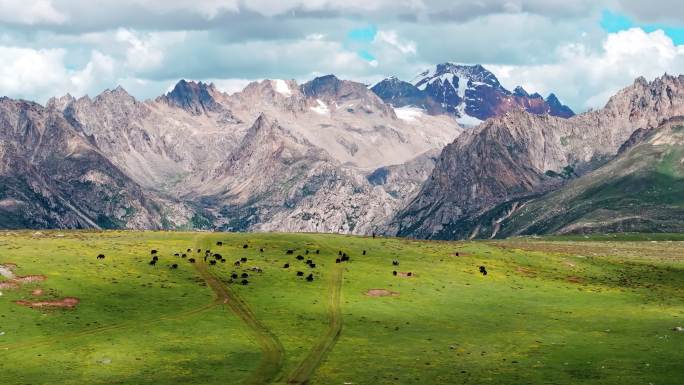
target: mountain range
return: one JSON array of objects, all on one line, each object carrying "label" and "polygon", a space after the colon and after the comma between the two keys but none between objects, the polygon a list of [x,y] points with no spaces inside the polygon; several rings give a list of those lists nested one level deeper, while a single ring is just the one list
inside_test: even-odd
[{"label": "mountain range", "polygon": [[[381,233],[413,237],[450,239],[558,232],[612,231],[622,229],[661,231],[677,229],[680,223],[667,216],[677,210],[682,163],[679,116],[684,114],[684,78],[666,75],[651,82],[640,78],[614,96],[603,109],[576,115],[552,94],[545,98],[518,87],[508,92],[485,67],[443,63],[421,73],[409,83],[391,77],[371,86],[326,75],[301,84],[291,80],[265,80],[251,83],[242,91],[229,95],[208,83],[180,80],[171,91],[153,100],[138,101],[119,86],[93,98],[65,96],[51,99],[44,106],[24,100],[0,98],[0,228],[207,229],[229,231],[304,231],[366,234]],[[648,208],[633,214],[641,192],[637,187],[646,181],[655,182]],[[598,191],[606,193],[604,201],[590,200]],[[629,187],[630,195],[615,186]]]}]

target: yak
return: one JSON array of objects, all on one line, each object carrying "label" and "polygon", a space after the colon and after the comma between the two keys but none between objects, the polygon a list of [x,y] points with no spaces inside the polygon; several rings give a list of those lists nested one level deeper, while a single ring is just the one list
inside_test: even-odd
[{"label": "yak", "polygon": [[175,263],[171,265],[171,269],[176,269],[178,268],[178,264]]},{"label": "yak", "polygon": [[285,263],[283,266],[283,268],[289,268],[290,264],[289,266],[289,263]]},{"label": "yak", "polygon": [[305,274],[301,271],[297,271],[296,275],[298,276],[302,276]]},{"label": "yak", "polygon": [[97,257],[97,259],[105,259],[105,255],[103,254],[99,254]]},{"label": "yak", "polygon": [[191,263],[195,263],[195,258],[190,258],[187,260]]}]

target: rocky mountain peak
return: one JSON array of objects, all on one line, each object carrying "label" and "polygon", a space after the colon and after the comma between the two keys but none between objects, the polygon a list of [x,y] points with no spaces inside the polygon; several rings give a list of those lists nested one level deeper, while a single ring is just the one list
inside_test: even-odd
[{"label": "rocky mountain peak", "polygon": [[315,78],[301,86],[302,93],[307,97],[316,97],[327,96],[336,97],[342,86],[342,81],[334,75],[331,74]]},{"label": "rocky mountain peak", "polygon": [[200,115],[209,112],[217,112],[221,110],[220,104],[215,100],[214,95],[217,92],[214,85],[201,82],[189,81],[182,79],[175,86],[172,91],[161,97],[160,99],[170,105],[181,108],[194,115]]},{"label": "rocky mountain peak", "polygon": [[528,97],[530,96],[526,90],[521,86],[516,86],[513,92],[513,94],[517,96]]}]

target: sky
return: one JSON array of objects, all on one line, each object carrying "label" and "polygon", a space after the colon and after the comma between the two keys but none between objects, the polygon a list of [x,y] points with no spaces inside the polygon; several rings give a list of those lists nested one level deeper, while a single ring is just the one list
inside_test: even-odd
[{"label": "sky", "polygon": [[578,112],[603,106],[610,96],[642,75],[650,80],[665,73],[684,74],[684,0],[484,0],[468,1],[444,0],[25,0],[0,0],[0,95],[45,103],[52,95],[94,96],[119,84],[139,99],[153,98],[166,92],[180,79],[210,81],[226,92],[236,92],[251,81],[267,78],[293,79],[303,82],[328,73],[369,84],[391,75],[408,81],[426,68],[445,61],[485,65],[509,90],[520,84],[528,91],[547,95],[552,92]]}]

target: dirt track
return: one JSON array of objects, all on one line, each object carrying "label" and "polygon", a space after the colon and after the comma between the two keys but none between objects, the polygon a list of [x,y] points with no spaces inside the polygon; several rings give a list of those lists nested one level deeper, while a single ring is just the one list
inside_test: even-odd
[{"label": "dirt track", "polygon": [[[218,300],[222,303],[227,305],[245,324],[250,330],[254,336],[262,351],[262,355],[260,363],[256,370],[242,383],[244,384],[267,384],[279,380],[281,375],[285,353],[282,344],[274,334],[260,322],[256,318],[247,304],[235,293],[230,288],[208,271],[206,264],[198,261],[195,266],[202,277],[216,294]],[[209,247],[209,241],[205,238],[198,238],[196,241],[196,248],[205,249]]]},{"label": "dirt track", "polygon": [[328,313],[330,318],[328,330],[307,356],[288,377],[288,383],[295,384],[306,384],[315,371],[320,365],[328,352],[334,347],[342,331],[343,321],[340,304],[341,296],[343,272],[343,265],[339,264],[335,264],[332,270],[328,293],[329,291]]}]

